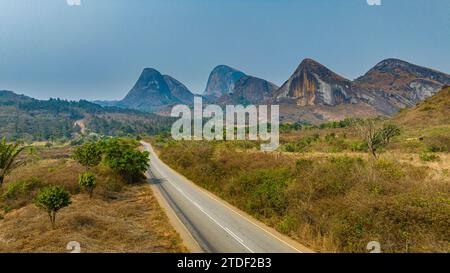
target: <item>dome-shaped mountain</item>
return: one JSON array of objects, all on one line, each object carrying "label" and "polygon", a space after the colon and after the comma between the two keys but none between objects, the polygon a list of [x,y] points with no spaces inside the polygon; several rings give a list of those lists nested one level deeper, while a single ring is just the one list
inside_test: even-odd
[{"label": "dome-shaped mountain", "polygon": [[445,85],[450,84],[450,75],[431,69],[419,66],[397,59],[387,59],[380,62],[371,69],[364,75],[354,81],[355,87],[361,90],[372,92],[384,92],[391,96],[401,96],[404,100],[401,106],[412,106],[416,103],[436,93]]},{"label": "dome-shaped mountain", "polygon": [[224,65],[219,65],[213,69],[209,76],[206,88],[204,92],[204,96],[212,99],[216,99],[227,93],[233,92],[236,82],[244,76],[246,76],[244,73],[228,66]]},{"label": "dome-shaped mountain", "polygon": [[146,111],[154,111],[171,104],[180,103],[191,103],[193,99],[193,95],[187,88],[187,87],[168,75],[163,75],[155,69],[151,68],[145,68],[134,86],[124,99],[117,104],[122,107],[131,108]]},{"label": "dome-shaped mountain", "polygon": [[351,81],[340,76],[330,70],[321,64],[311,59],[304,59],[293,74],[282,86],[276,93],[276,99],[281,100],[286,99],[293,100],[299,105],[303,106],[310,105],[335,105],[345,103],[352,102],[352,85]]}]

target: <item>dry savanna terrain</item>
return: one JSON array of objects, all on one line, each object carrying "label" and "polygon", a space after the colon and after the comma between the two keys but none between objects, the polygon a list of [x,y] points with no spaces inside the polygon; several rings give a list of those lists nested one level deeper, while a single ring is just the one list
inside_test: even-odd
[{"label": "dry savanna terrain", "polygon": [[163,160],[188,178],[234,205],[312,249],[321,252],[367,252],[367,244],[372,241],[379,241],[382,252],[450,252],[450,88],[446,88],[438,94],[420,103],[416,107],[402,111],[391,119],[381,118],[365,123],[367,128],[374,128],[378,131],[387,128],[394,132],[392,139],[377,148],[375,158],[370,151],[364,134],[354,121],[331,122],[320,126],[300,125],[281,126],[280,145],[278,151],[269,153],[260,151],[258,143],[247,141],[222,142],[174,141],[161,135],[152,140]]},{"label": "dry savanna terrain", "polygon": [[[69,157],[72,152],[71,146],[64,146],[49,148],[37,146],[34,156],[28,156],[33,159],[28,164],[17,169],[8,177],[0,191],[0,252],[70,252],[66,248],[67,244],[72,241],[80,242],[81,252],[186,252],[186,248],[182,245],[180,237],[170,225],[166,216],[153,195],[149,184],[145,183],[134,185],[127,184],[107,167],[102,165],[95,167],[93,171],[97,176],[97,186],[91,199],[87,193],[80,190],[78,183],[78,176],[85,169]],[[52,229],[47,213],[34,205],[33,201],[38,191],[46,185],[60,185],[70,192],[72,203],[67,207],[60,210],[56,217],[56,228]]]}]

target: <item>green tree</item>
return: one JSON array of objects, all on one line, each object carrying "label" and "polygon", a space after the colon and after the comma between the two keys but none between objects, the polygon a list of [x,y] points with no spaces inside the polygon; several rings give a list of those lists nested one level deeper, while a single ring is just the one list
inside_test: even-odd
[{"label": "green tree", "polygon": [[79,147],[74,151],[73,158],[82,165],[88,170],[89,168],[97,166],[101,161],[102,159],[102,150],[99,144],[97,143],[92,142],[88,142]]},{"label": "green tree", "polygon": [[93,192],[96,186],[96,178],[94,174],[90,172],[86,172],[79,175],[79,184],[81,188],[86,190],[89,194],[90,198],[92,198]]},{"label": "green tree", "polygon": [[1,187],[5,178],[11,171],[20,166],[26,162],[23,160],[19,160],[18,157],[25,148],[18,143],[13,143],[9,144],[6,142],[6,138],[3,138],[0,143],[0,187]]},{"label": "green tree", "polygon": [[133,140],[130,140],[115,138],[105,141],[104,145],[105,162],[110,168],[118,172],[128,183],[132,183],[136,182],[140,180],[144,177],[143,172],[147,170],[149,166],[149,154],[147,151],[141,152],[137,150],[137,142]]},{"label": "green tree", "polygon": [[35,200],[35,205],[39,208],[43,209],[48,213],[51,223],[53,230],[55,227],[56,215],[59,210],[70,205],[71,203],[70,198],[70,194],[63,188],[59,186],[50,186],[40,190]]}]

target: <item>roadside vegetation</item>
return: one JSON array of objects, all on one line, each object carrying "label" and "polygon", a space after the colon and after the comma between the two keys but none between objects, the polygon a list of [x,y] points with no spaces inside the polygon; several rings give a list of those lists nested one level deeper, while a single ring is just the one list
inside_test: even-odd
[{"label": "roadside vegetation", "polygon": [[317,251],[328,252],[367,252],[367,244],[371,241],[379,241],[383,252],[450,252],[450,88],[446,88],[437,95],[419,104],[416,108],[404,110],[392,119],[347,120],[315,125],[301,123],[281,125],[281,144],[278,151],[269,153],[259,151],[259,143],[247,141],[221,141],[209,142],[187,141],[174,141],[162,134],[152,140],[162,160],[196,183],[271,226]]},{"label": "roadside vegetation", "polygon": [[[106,139],[98,142],[88,142],[80,146],[63,145],[56,147],[47,147],[43,145],[34,146],[34,154],[23,153],[16,158],[20,160],[26,160],[27,164],[19,166],[10,172],[0,190],[0,252],[67,252],[66,246],[69,241],[76,241],[80,243],[82,252],[186,252],[177,233],[170,227],[167,217],[159,206],[142,174],[143,168],[148,162],[148,154],[137,151],[138,142],[131,139]],[[112,155],[106,160],[107,149],[112,142],[122,155],[142,155],[137,162],[136,158],[117,158]],[[111,166],[118,161],[128,167],[126,173]],[[138,162],[138,166],[128,169],[128,168]],[[128,179],[131,173],[133,180]]]},{"label": "roadside vegetation", "polygon": [[392,159],[381,158],[368,160],[357,156],[335,155],[331,154],[319,157],[295,156],[277,153],[263,153],[253,150],[230,149],[229,144],[200,142],[178,142],[159,147],[161,158],[178,171],[201,186],[215,193],[232,204],[290,236],[318,251],[365,252],[367,243],[371,241],[380,241],[385,252],[449,252],[450,200],[450,179],[426,167],[419,167]]}]

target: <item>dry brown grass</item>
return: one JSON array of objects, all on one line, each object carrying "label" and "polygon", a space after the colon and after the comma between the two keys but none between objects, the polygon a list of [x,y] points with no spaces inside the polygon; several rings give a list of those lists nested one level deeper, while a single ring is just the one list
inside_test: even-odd
[{"label": "dry brown grass", "polygon": [[[91,200],[86,193],[80,193],[77,182],[78,176],[84,169],[71,159],[60,158],[39,160],[17,170],[7,178],[6,183],[0,191],[0,245],[0,252],[68,252],[65,247],[69,241],[77,241],[81,244],[82,252],[187,252],[186,248],[182,244],[180,237],[170,225],[168,219],[158,204],[148,184],[134,185],[127,185],[106,167],[100,166],[94,169],[97,176],[98,185],[94,192],[94,196]],[[72,195],[72,204],[68,207],[63,209],[57,214],[56,229],[52,229],[46,213],[36,208],[32,202],[39,188],[50,184],[64,186]],[[21,181],[27,181],[32,177],[39,182],[23,190],[15,192],[8,198],[3,197],[10,186]],[[42,158],[47,158],[50,153],[52,158],[56,154],[66,155],[64,153],[50,149]]]},{"label": "dry brown grass", "polygon": [[406,154],[404,160],[397,154],[385,154],[378,160],[368,159],[367,154],[351,153],[284,153],[280,152],[268,153],[251,150],[245,151],[228,147],[224,149],[223,143],[200,142],[180,142],[158,147],[162,160],[193,181],[281,232],[297,240],[301,243],[319,252],[366,252],[366,244],[371,241],[379,241],[382,245],[383,252],[449,252],[450,177],[438,168],[448,166],[448,154],[442,154],[441,162],[419,162],[417,156],[411,161]]},{"label": "dry brown grass", "polygon": [[169,227],[168,220],[153,196],[149,185],[140,185],[138,186],[128,186],[127,189],[117,195],[115,200],[109,202],[99,199],[91,199],[86,195],[77,195],[73,197],[71,205],[60,212],[57,216],[57,228],[53,230],[44,212],[39,210],[33,205],[29,205],[9,213],[0,222],[0,252],[67,252],[66,246],[69,241],[76,241],[81,244],[82,252],[186,252],[177,233]]},{"label": "dry brown grass", "polygon": [[[449,179],[450,176],[446,174],[450,171],[450,153],[434,153],[439,156],[439,159],[435,161],[424,161],[420,159],[420,155],[416,153],[401,153],[388,151],[380,155],[380,158],[389,160],[396,161],[407,164],[417,167],[424,167],[429,169],[432,174],[438,176],[435,178]],[[313,152],[298,153],[278,152],[273,152],[271,153],[290,157],[296,159],[306,158],[307,159],[318,159],[329,158],[339,156],[344,156],[358,158],[362,158],[366,160],[372,159],[371,155],[367,153],[359,152],[341,152],[335,153]],[[254,153],[256,157],[260,151],[247,151],[247,153]]]}]

